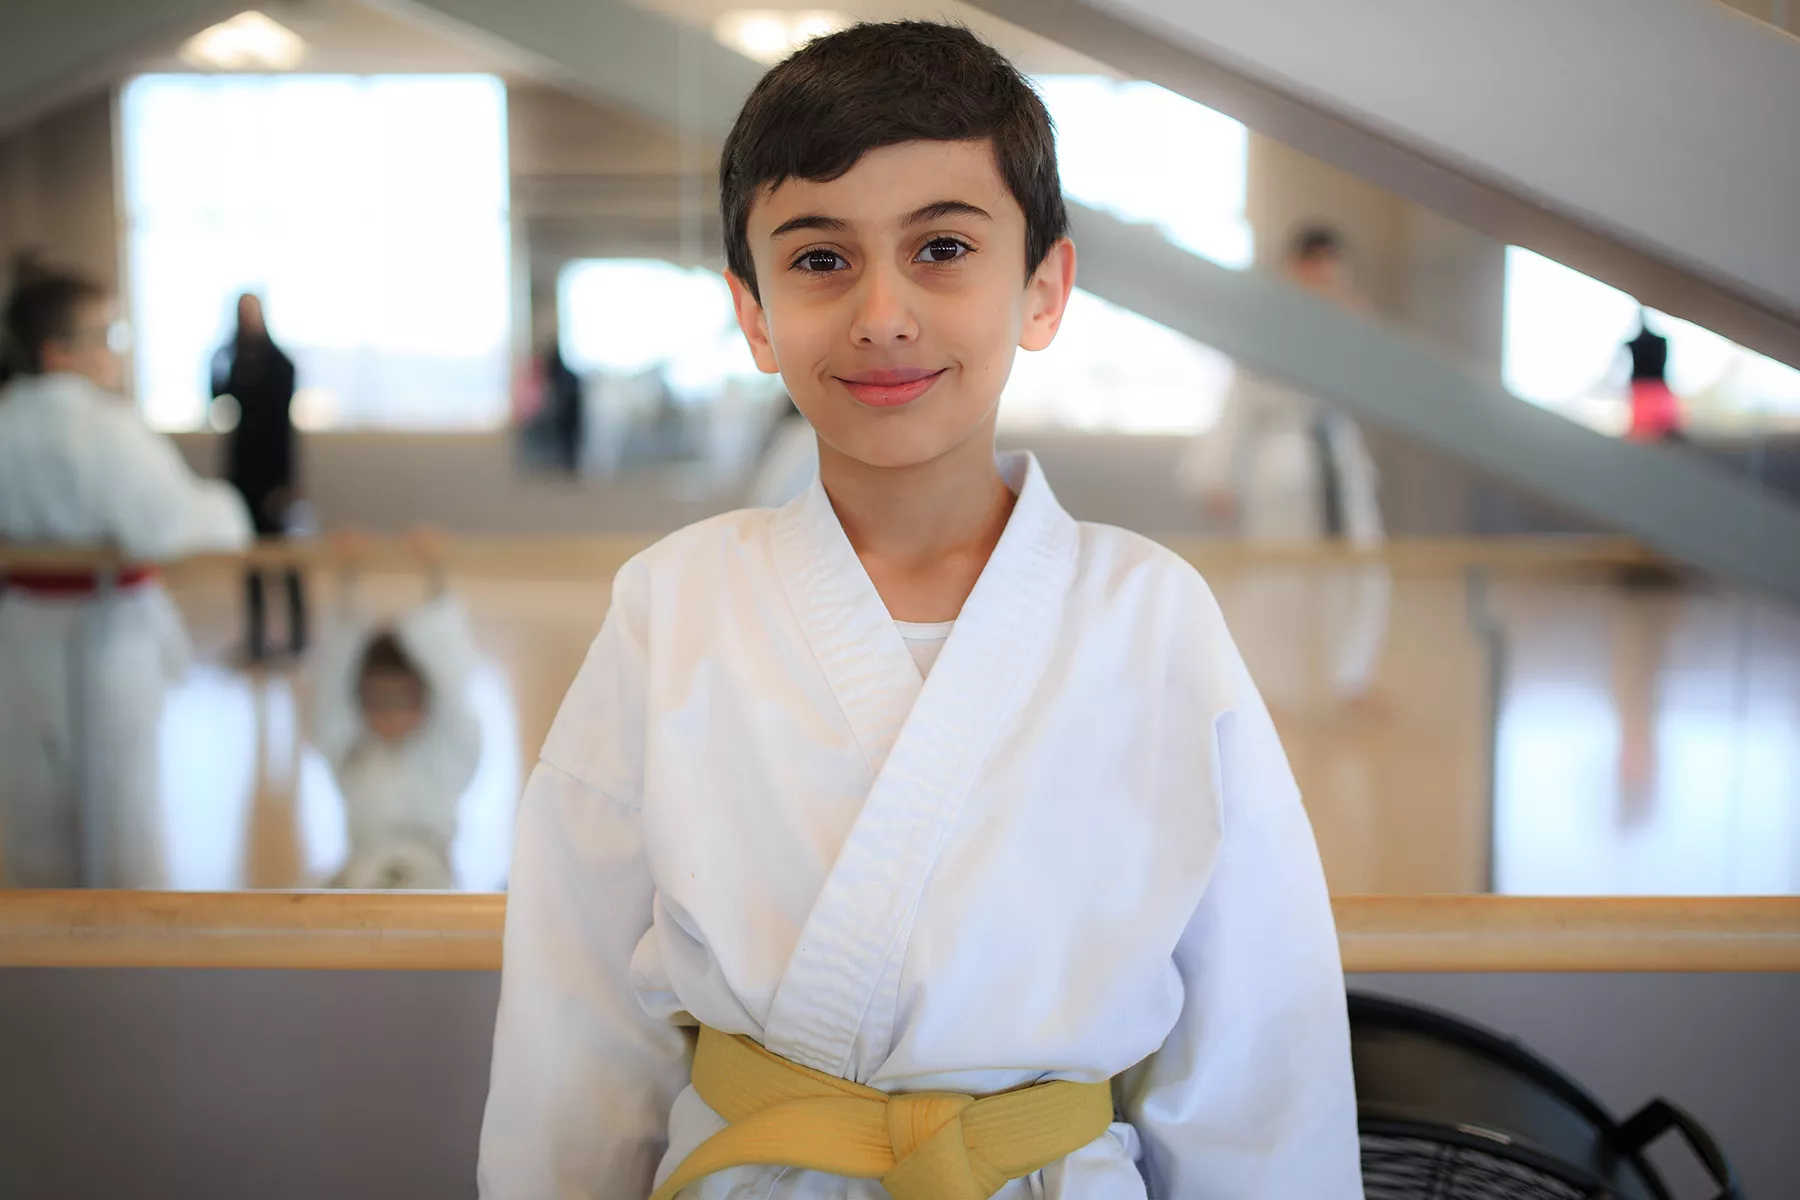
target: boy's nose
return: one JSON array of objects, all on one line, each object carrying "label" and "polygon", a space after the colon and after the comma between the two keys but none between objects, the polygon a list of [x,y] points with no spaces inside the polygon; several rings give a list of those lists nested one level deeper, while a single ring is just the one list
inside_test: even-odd
[{"label": "boy's nose", "polygon": [[877,346],[916,340],[918,333],[916,318],[911,306],[903,273],[890,266],[869,270],[854,294],[857,306],[852,332],[853,341],[862,346]]}]

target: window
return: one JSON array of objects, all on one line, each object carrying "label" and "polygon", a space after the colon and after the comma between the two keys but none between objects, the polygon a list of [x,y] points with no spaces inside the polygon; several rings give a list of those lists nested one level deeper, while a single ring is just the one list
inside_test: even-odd
[{"label": "window", "polygon": [[1252,264],[1254,240],[1245,215],[1248,165],[1248,133],[1242,123],[1150,82],[1118,82],[1099,76],[1041,76],[1034,80],[1056,126],[1059,167],[1065,192],[1072,200],[1127,221],[1153,223],[1179,247],[1233,269],[1245,269]]},{"label": "window", "polygon": [[585,468],[606,474],[626,466],[663,462],[689,463],[715,470],[717,479],[728,479],[756,457],[783,391],[779,379],[759,372],[738,327],[728,287],[719,272],[660,259],[582,259],[567,263],[557,277],[560,347],[565,364],[582,379],[583,441],[578,458]]},{"label": "window", "polygon": [[[1241,123],[1149,82],[1119,82],[1100,76],[1042,76],[1034,80],[1056,125],[1061,179],[1069,199],[1126,221],[1154,224],[1174,246],[1233,269],[1249,267],[1255,243],[1245,216],[1249,135]],[[1058,428],[1096,432],[1172,434],[1199,432],[1214,423],[1235,374],[1226,356],[1154,321],[1078,289],[1054,344],[1043,352],[1018,354],[1000,416],[1007,428]]]},{"label": "window", "polygon": [[566,363],[578,373],[599,372],[628,376],[654,370],[663,373],[671,389],[684,400],[703,401],[731,382],[763,379],[738,328],[728,287],[718,271],[682,267],[668,261],[652,259],[603,259],[570,261],[558,276],[559,310],[562,315],[561,346]]},{"label": "window", "polygon": [[173,430],[200,428],[208,416],[210,360],[233,326],[233,299],[244,290],[262,294],[271,331],[297,366],[296,422],[311,428],[493,428],[506,421],[510,312],[510,268],[505,97],[502,82],[490,76],[170,76],[142,76],[125,87],[122,104],[125,212],[139,401],[153,426]]},{"label": "window", "polygon": [[1235,372],[1228,357],[1148,318],[1076,288],[1063,323],[1052,345],[1039,353],[1018,352],[1000,411],[1000,423],[1010,430],[1038,428],[1120,433],[1163,434],[1200,433],[1216,421]]},{"label": "window", "polygon": [[[1621,347],[1637,332],[1640,307],[1628,294],[1528,250],[1514,246],[1507,249],[1502,368],[1504,384],[1514,394],[1606,432],[1622,433],[1628,417],[1622,398],[1627,379]],[[1668,383],[1685,402],[1691,426],[1720,432],[1800,423],[1800,373],[1688,322],[1648,309],[1648,327],[1669,340]]]}]

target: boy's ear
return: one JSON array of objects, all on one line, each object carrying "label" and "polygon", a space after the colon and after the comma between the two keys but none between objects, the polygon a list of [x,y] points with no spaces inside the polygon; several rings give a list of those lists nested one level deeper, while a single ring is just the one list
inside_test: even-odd
[{"label": "boy's ear", "polygon": [[768,329],[766,314],[748,285],[733,272],[728,270],[723,273],[730,289],[738,323],[745,337],[757,366],[764,373],[776,375],[779,371]]},{"label": "boy's ear", "polygon": [[1064,236],[1053,245],[1026,285],[1024,320],[1019,344],[1021,349],[1032,351],[1042,350],[1051,344],[1060,326],[1074,284],[1076,269],[1076,254],[1073,242]]}]

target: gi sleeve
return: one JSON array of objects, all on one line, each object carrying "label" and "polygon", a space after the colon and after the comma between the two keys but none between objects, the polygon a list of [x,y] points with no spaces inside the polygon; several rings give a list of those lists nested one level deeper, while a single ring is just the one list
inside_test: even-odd
[{"label": "gi sleeve", "polygon": [[1237,654],[1226,639],[1232,705],[1214,723],[1218,783],[1222,793],[1223,836],[1219,858],[1173,957],[1186,997],[1180,1018],[1159,1051],[1120,1081],[1122,1108],[1143,1139],[1150,1195],[1166,1200],[1361,1200],[1362,1190],[1344,981],[1328,894],[1312,831],[1271,720]]},{"label": "gi sleeve", "polygon": [[629,563],[615,582],[613,607],[554,724],[520,805],[505,932],[504,965],[490,1085],[480,1146],[479,1191],[486,1200],[565,1200],[578,1197],[612,1200],[646,1196],[667,1140],[668,1112],[689,1077],[688,1041],[674,1026],[648,1016],[630,985],[630,963],[636,946],[650,928],[654,888],[645,854],[640,813],[646,662],[641,579]]},{"label": "gi sleeve", "polygon": [[314,649],[307,700],[309,740],[338,776],[342,774],[350,754],[364,733],[364,719],[358,692],[358,672],[371,635],[370,623],[361,618],[345,618],[340,624],[329,627]]},{"label": "gi sleeve", "polygon": [[452,595],[442,593],[405,615],[396,625],[395,633],[428,682],[431,693],[430,717],[421,735],[429,744],[428,760],[438,794],[452,798],[463,795],[478,768],[481,750],[481,729],[468,694],[480,658],[465,607]]},{"label": "gi sleeve", "polygon": [[105,478],[100,481],[109,528],[120,552],[128,558],[150,561],[168,560],[199,551],[240,549],[251,541],[251,521],[241,497],[226,483],[198,478],[168,439],[148,428],[129,410],[120,409],[103,429],[107,442],[102,460]]},{"label": "gi sleeve", "polygon": [[1219,416],[1213,426],[1191,440],[1178,460],[1177,483],[1183,494],[1197,499],[1221,492],[1241,499],[1244,464],[1254,448],[1252,442],[1258,433],[1262,403],[1253,383],[1240,377],[1226,393]]}]

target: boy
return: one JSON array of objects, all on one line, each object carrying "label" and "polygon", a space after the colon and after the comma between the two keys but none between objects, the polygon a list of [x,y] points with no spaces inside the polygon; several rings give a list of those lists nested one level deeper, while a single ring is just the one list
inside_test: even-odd
[{"label": "boy", "polygon": [[1324,884],[1307,822],[1271,725],[1198,574],[1150,541],[1068,518],[1029,455],[994,461],[994,415],[1014,350],[1050,344],[1074,280],[1050,128],[1041,103],[1010,64],[964,29],[908,23],[859,26],[812,43],[764,77],[723,150],[722,193],[731,284],[747,341],[818,431],[822,481],[786,508],[733,513],[679,532],[621,569],[608,618],[559,716],[521,806],[481,1177],[486,1197],[644,1197],[835,1197],[916,1199],[1193,1197],[1346,1200],[1360,1195],[1343,987]]},{"label": "boy", "polygon": [[[8,572],[0,604],[0,885],[156,887],[165,885],[157,805],[157,736],[164,690],[185,666],[189,650],[178,614],[147,564],[119,571],[111,601],[101,600],[99,579],[85,572]],[[116,323],[112,298],[98,285],[78,275],[40,270],[20,281],[6,308],[5,353],[17,374],[0,393],[0,541],[114,548],[134,565],[246,545],[252,529],[242,501],[225,484],[197,479],[170,442],[145,427],[130,404],[116,395],[122,371],[110,337]],[[85,792],[106,805],[101,829],[81,830],[76,797]],[[98,876],[82,872],[82,840],[99,837]]]}]

